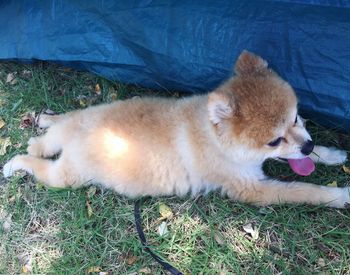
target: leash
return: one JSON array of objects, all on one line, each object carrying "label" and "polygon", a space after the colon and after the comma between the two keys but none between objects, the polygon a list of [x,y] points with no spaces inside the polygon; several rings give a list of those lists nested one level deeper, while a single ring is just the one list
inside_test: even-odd
[{"label": "leash", "polygon": [[138,235],[141,241],[143,247],[145,251],[149,253],[153,259],[159,263],[165,270],[170,272],[173,275],[184,275],[174,267],[165,261],[157,255],[150,249],[143,231],[140,210],[142,199],[138,199],[135,203],[134,207],[134,211],[135,223]]}]

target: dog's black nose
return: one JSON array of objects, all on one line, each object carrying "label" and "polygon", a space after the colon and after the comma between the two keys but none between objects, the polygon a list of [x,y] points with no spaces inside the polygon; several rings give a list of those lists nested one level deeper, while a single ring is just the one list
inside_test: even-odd
[{"label": "dog's black nose", "polygon": [[310,152],[312,152],[314,148],[314,144],[313,141],[309,140],[307,141],[303,144],[303,145],[301,149],[301,151],[304,155],[308,155],[312,153]]}]

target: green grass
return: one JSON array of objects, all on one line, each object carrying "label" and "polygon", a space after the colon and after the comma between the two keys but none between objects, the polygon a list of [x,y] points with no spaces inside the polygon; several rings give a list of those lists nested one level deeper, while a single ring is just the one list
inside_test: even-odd
[{"label": "green grass", "polygon": [[[194,274],[299,274],[321,273],[328,274],[350,274],[350,217],[347,211],[310,206],[277,206],[262,208],[232,202],[214,193],[205,197],[189,198],[171,198],[148,199],[144,202],[142,216],[145,233],[154,250],[183,272]],[[162,270],[142,249],[135,228],[133,214],[133,201],[107,190],[89,187],[77,190],[49,190],[29,176],[21,173],[8,180],[0,176],[0,274],[16,274],[30,269],[32,273],[54,273],[81,274],[98,267],[101,271],[118,274],[127,274],[147,272],[154,274],[162,274]],[[175,96],[168,92],[155,91],[111,82],[99,77],[42,63],[34,65],[18,65],[11,63],[1,63],[0,68],[0,117],[7,123],[0,131],[0,138],[10,137],[12,144],[5,155],[0,157],[0,167],[16,153],[25,152],[26,143],[30,136],[41,133],[34,127],[20,129],[21,118],[28,112],[38,112],[47,108],[57,112],[63,112],[87,105],[143,95]],[[340,186],[349,185],[350,175],[344,173],[340,166],[330,167],[319,165],[313,175],[302,179],[318,184],[327,184],[334,181]],[[311,123],[310,129],[316,141],[321,144],[339,147],[350,151],[350,137]],[[281,179],[290,180],[298,179],[285,164],[270,161],[264,166],[267,173]],[[160,215],[158,209],[160,202],[170,206],[174,215],[167,223],[169,233],[161,237],[158,233]],[[249,222],[259,229],[259,237],[255,240],[242,229]],[[5,83],[8,73],[15,73],[16,84]],[[102,95],[96,95],[94,86],[100,84]],[[88,214],[87,202],[91,206],[92,216]]]}]

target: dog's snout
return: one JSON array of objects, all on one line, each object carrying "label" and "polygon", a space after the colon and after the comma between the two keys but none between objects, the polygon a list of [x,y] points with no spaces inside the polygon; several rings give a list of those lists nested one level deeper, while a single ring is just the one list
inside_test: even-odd
[{"label": "dog's snout", "polygon": [[305,154],[303,155],[307,155],[311,154],[312,150],[313,152],[314,146],[314,142],[310,140],[306,141],[303,145],[301,149],[301,153]]}]

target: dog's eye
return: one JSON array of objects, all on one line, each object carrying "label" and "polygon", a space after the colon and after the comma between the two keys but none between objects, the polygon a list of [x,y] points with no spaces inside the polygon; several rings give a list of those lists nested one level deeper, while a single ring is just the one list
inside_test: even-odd
[{"label": "dog's eye", "polygon": [[298,120],[298,116],[296,116],[294,124],[297,124]]},{"label": "dog's eye", "polygon": [[274,147],[278,146],[281,142],[283,139],[283,137],[280,137],[274,140],[267,144],[270,145],[268,146]]}]

